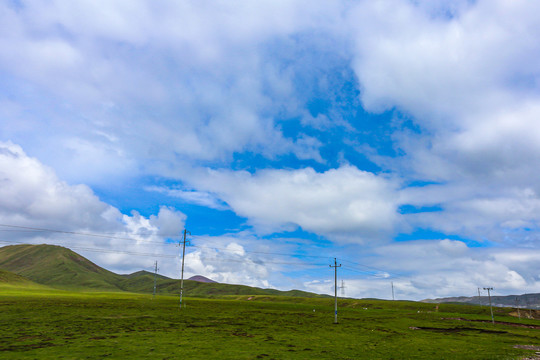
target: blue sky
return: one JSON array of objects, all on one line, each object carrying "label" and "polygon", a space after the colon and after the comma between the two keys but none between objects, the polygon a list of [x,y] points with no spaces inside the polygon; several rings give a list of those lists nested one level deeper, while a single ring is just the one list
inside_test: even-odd
[{"label": "blue sky", "polygon": [[[185,227],[192,233],[185,264],[188,276],[200,274],[222,282],[333,293],[331,265],[335,256],[343,265],[338,276],[345,281],[347,296],[391,298],[391,281],[399,298],[415,299],[476,294],[478,287],[494,286],[496,295],[540,292],[539,197],[540,124],[538,5],[526,2],[488,1],[202,1],[158,2],[140,0],[125,2],[91,1],[10,1],[0,4],[0,220],[4,243],[48,243],[68,246],[110,270],[123,273],[152,268],[156,259],[164,276],[179,277],[179,250],[173,243]],[[71,235],[50,231],[30,232],[24,227],[75,232]]]}]

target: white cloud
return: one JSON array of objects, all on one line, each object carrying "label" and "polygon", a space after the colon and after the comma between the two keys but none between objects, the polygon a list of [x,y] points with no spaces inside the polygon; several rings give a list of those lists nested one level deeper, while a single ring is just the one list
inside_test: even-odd
[{"label": "white cloud", "polygon": [[394,231],[399,220],[396,211],[397,206],[396,185],[392,180],[363,171],[351,166],[344,166],[320,174],[309,168],[294,170],[265,170],[255,173],[207,170],[193,171],[189,178],[191,184],[203,191],[209,191],[219,196],[224,201],[239,215],[248,218],[251,223],[265,231],[272,231],[299,226],[304,230],[333,237],[348,242],[361,242],[376,239],[384,240]]},{"label": "white cloud", "polygon": [[358,5],[349,17],[354,27],[354,49],[353,68],[360,82],[362,103],[369,110],[397,109],[417,126],[416,131],[399,131],[394,134],[395,146],[405,154],[398,159],[383,159],[373,155],[373,160],[393,169],[407,179],[435,181],[441,184],[404,190],[401,196],[420,206],[440,205],[441,211],[405,216],[410,224],[467,237],[531,246],[537,241],[539,190],[535,180],[540,174],[534,165],[540,158],[540,131],[536,120],[540,114],[539,82],[540,68],[534,60],[540,53],[538,39],[538,5],[525,2],[488,1],[445,3],[391,1],[387,2],[367,2]]},{"label": "white cloud", "polygon": [[[93,182],[108,175],[136,171],[153,168],[155,162],[175,163],[178,156],[193,160],[229,160],[234,152],[253,151],[269,157],[292,153],[303,159],[322,160],[318,150],[320,143],[312,137],[304,136],[298,140],[285,138],[275,120],[277,116],[294,117],[305,110],[298,108],[297,92],[291,78],[304,64],[290,64],[287,53],[281,60],[283,44],[294,49],[294,34],[305,34],[316,40],[311,31],[333,26],[332,17],[339,16],[341,6],[301,1],[287,2],[258,2],[257,7],[248,2],[211,4],[196,2],[166,5],[143,1],[126,3],[82,2],[71,4],[55,1],[45,5],[38,2],[28,2],[16,9],[8,3],[1,6],[0,69],[12,78],[16,84],[6,90],[32,104],[33,111],[26,115],[25,122],[36,120],[40,126],[33,131],[14,132],[12,138],[33,154],[41,153],[42,161],[54,167],[62,177],[72,181],[89,181],[91,168],[95,175]],[[55,134],[61,141],[52,140],[59,149],[52,154],[40,151],[49,144],[40,131]],[[105,134],[104,139],[88,138],[88,130]],[[18,88],[22,83],[33,88],[31,92]],[[79,158],[87,158],[86,167],[80,165]],[[96,157],[104,154],[103,163],[95,162]],[[134,159],[141,163],[125,167]],[[119,169],[113,165],[121,162],[123,166]],[[42,104],[44,96],[51,98]],[[65,138],[78,140],[65,142]]]},{"label": "white cloud", "polygon": [[[346,254],[345,257],[350,259],[355,255],[354,261],[387,270],[391,277],[383,279],[377,278],[372,272],[362,276],[358,275],[358,271],[367,269],[348,261],[343,261],[343,267],[339,269],[339,279],[344,279],[346,287],[346,296],[357,297],[377,297],[391,299],[391,283],[394,284],[396,299],[407,299],[420,300],[426,298],[431,298],[461,295],[466,296],[475,296],[478,287],[494,286],[497,295],[507,295],[519,293],[532,293],[540,291],[540,282],[538,261],[539,251],[523,248],[470,248],[460,241],[444,239],[442,240],[425,240],[397,243],[365,249],[361,252]],[[323,290],[320,285],[308,283],[305,288]],[[328,288],[326,284],[324,292],[329,293]]]},{"label": "white cloud", "polygon": [[179,198],[186,202],[211,208],[221,210],[229,209],[217,196],[209,192],[204,192],[192,190],[171,189],[164,187],[151,186],[146,188],[147,191],[157,192],[166,194],[169,196]]},{"label": "white cloud", "polygon": [[243,284],[247,285],[267,288],[272,286],[268,280],[270,276],[269,270],[272,268],[267,265],[258,263],[246,256],[241,245],[232,243],[227,246],[224,253],[218,250],[205,248],[196,250],[186,255],[186,266],[188,276],[201,274],[215,281],[232,284]]},{"label": "white cloud", "polygon": [[[164,239],[179,237],[186,219],[185,214],[163,206],[157,215],[151,215],[148,219],[135,211],[130,215],[123,214],[116,208],[100,200],[89,187],[82,185],[70,185],[58,179],[53,170],[43,165],[36,159],[27,156],[19,145],[0,142],[0,216],[5,244],[16,243],[51,243],[71,247],[111,270],[120,272],[135,271],[148,267],[148,254],[176,256],[177,252],[171,253],[171,247]],[[33,231],[24,227],[54,230],[62,232]],[[146,254],[145,256],[135,256],[126,252]],[[87,251],[83,249],[97,249],[98,252]],[[176,267],[171,259],[171,270]],[[97,234],[97,236],[83,234]]]},{"label": "white cloud", "polygon": [[28,157],[19,146],[9,143],[0,143],[0,176],[2,184],[0,188],[2,199],[0,210],[4,221],[9,224],[38,226],[49,225],[56,227],[70,226],[68,230],[75,228],[84,229],[100,228],[107,231],[119,229],[121,216],[120,212],[99,200],[87,186],[83,185],[72,186],[59,180],[52,169],[43,166],[38,160]]},{"label": "white cloud", "polygon": [[[161,208],[158,215],[123,214],[97,198],[88,185],[116,183],[146,175],[169,176],[185,181],[190,188],[155,189],[184,201],[220,210],[232,209],[262,233],[299,228],[346,243],[388,238],[398,230],[426,228],[477,240],[497,241],[504,246],[538,248],[540,172],[534,165],[540,160],[539,42],[539,4],[522,1],[360,1],[356,2],[290,1],[187,2],[168,4],[136,0],[127,2],[89,1],[27,1],[18,7],[9,1],[0,4],[0,138],[21,144],[30,157],[12,143],[2,143],[1,219],[23,225],[138,234],[139,240],[159,238],[165,233],[178,233],[187,218],[171,208]],[[317,161],[317,169],[333,166],[325,156],[323,131],[362,129],[364,117],[349,114],[355,123],[348,125],[341,114],[309,112],[308,103],[316,99],[314,85],[323,94],[339,93],[332,83],[335,68],[356,76],[338,74],[359,90],[359,97],[367,111],[398,110],[388,134],[398,158],[381,157],[370,143],[357,146],[383,169],[378,175],[359,170],[356,163],[327,171],[305,168],[305,161]],[[415,297],[435,282],[447,292],[460,291],[462,273],[452,280],[450,267],[490,271],[502,278],[505,288],[534,283],[526,271],[500,254],[486,261],[475,257],[462,244],[447,240],[426,248],[411,244],[411,258],[434,267],[432,274],[396,283],[398,289]],[[280,156],[294,154],[299,161],[290,169],[261,170],[256,163],[249,163],[250,171],[200,170],[206,167],[224,169],[239,153],[278,161]],[[404,204],[441,207],[441,211],[399,216],[396,209]],[[128,256],[105,255],[109,264],[130,267]],[[252,284],[263,284],[264,271],[253,264]],[[289,137],[285,128],[290,118],[298,123],[298,134]],[[438,259],[450,259],[446,270],[436,268],[427,253]],[[399,188],[416,180],[436,181],[435,185]],[[378,287],[362,282],[367,290],[376,293]],[[401,255],[389,248],[392,261]],[[236,281],[248,273],[239,277],[216,275]],[[341,164],[353,158],[341,154]],[[489,282],[495,278],[487,277],[474,280]],[[154,250],[140,242],[140,249]]]}]

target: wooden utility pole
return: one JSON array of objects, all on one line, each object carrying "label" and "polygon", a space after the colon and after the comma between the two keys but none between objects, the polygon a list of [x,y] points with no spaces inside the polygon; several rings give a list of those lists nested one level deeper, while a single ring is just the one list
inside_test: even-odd
[{"label": "wooden utility pole", "polygon": [[158,268],[157,265],[158,263],[156,259],[155,263],[155,267],[154,282],[153,294],[153,298],[155,298],[156,293],[157,277]]},{"label": "wooden utility pole", "polygon": [[491,312],[492,322],[494,325],[494,319],[491,300],[490,293],[490,291],[494,289],[491,287],[487,287],[489,288],[483,288],[483,289],[488,291],[489,303]]},{"label": "wooden utility pole", "polygon": [[341,265],[337,265],[337,260],[338,259],[334,258],[334,265],[329,265],[329,266],[334,268],[335,272],[335,311],[334,324],[336,324],[338,323],[337,318],[337,312],[338,314],[337,307],[337,268],[342,266]]},{"label": "wooden utility pole", "polygon": [[478,298],[481,309],[482,307],[481,298],[480,289],[478,286],[477,290],[478,288]]},{"label": "wooden utility pole", "polygon": [[181,242],[183,250],[182,251],[182,257],[181,274],[181,278],[180,297],[180,310],[182,307],[183,287],[184,277],[183,279],[184,269],[185,250],[186,244],[186,237],[188,233],[191,235],[191,233],[185,229],[184,230],[183,237],[183,241]]}]

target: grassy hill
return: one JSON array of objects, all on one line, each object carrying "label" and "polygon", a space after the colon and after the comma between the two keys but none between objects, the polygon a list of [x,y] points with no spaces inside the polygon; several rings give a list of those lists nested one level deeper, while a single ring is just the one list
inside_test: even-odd
[{"label": "grassy hill", "polygon": [[[283,291],[272,289],[266,289],[241,285],[214,283],[206,283],[188,280],[184,280],[184,291],[188,296],[197,297],[220,297],[226,295],[273,295],[278,296],[301,297],[311,298],[318,297],[329,297],[326,295],[320,295],[308,292],[297,290]],[[168,280],[158,281],[158,291],[162,293],[171,294],[176,294],[180,292],[180,282],[177,280]],[[147,284],[143,289],[143,287],[139,288],[140,292],[148,292],[150,288]]]},{"label": "grassy hill", "polygon": [[[102,268],[69,249],[63,247],[51,245],[13,245],[0,248],[0,269],[26,278],[36,283],[61,289],[76,290],[111,291],[122,291],[144,293],[152,293],[154,286],[154,274],[146,271],[141,271],[126,275],[119,275]],[[298,297],[327,297],[298,290],[282,291],[271,289],[264,289],[246,286],[216,283],[205,283],[196,281],[184,280],[184,293],[193,297],[218,297],[228,295],[274,295]],[[157,294],[180,294],[180,281],[157,274]]]},{"label": "grassy hill", "polygon": [[27,278],[37,283],[60,288],[77,289],[119,290],[116,284],[122,277],[102,268],[76,253],[64,247],[49,245],[13,245],[0,248],[0,269],[7,270]]}]

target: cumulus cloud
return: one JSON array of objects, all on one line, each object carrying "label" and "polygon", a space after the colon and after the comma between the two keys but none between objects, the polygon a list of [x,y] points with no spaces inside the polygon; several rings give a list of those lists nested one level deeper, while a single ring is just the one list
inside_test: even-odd
[{"label": "cumulus cloud", "polygon": [[[40,130],[56,133],[58,152],[42,154],[42,161],[55,167],[63,177],[75,181],[97,181],[107,175],[119,176],[124,172],[154,169],[155,162],[174,163],[178,156],[197,161],[230,160],[234,152],[253,151],[269,157],[293,153],[302,159],[322,161],[317,140],[306,135],[294,140],[283,135],[276,117],[294,117],[304,111],[297,100],[299,92],[293,84],[293,77],[304,64],[291,64],[288,54],[283,55],[281,50],[296,40],[288,35],[308,33],[316,28],[332,26],[331,18],[319,14],[339,15],[340,6],[308,2],[261,2],[257,5],[225,3],[213,4],[194,2],[163,6],[146,1],[112,4],[106,2],[67,4],[55,1],[44,6],[38,2],[28,2],[18,6],[8,3],[2,5],[1,18],[0,63],[5,91],[33,103],[31,111],[26,113],[25,121],[38,120],[33,131],[10,128],[11,138],[35,153],[44,145]],[[96,175],[93,179],[80,163],[83,158]],[[89,130],[103,136],[88,137]],[[32,86],[33,92],[25,91],[24,84]],[[134,159],[142,160],[142,164],[129,163]],[[62,104],[52,110],[50,103]],[[122,120],[128,118],[129,126]]]},{"label": "cumulus cloud", "polygon": [[[20,146],[10,143],[0,142],[0,215],[0,221],[4,234],[3,239],[5,244],[16,243],[52,243],[80,249],[91,258],[114,271],[134,271],[147,266],[148,261],[147,256],[139,257],[123,253],[127,250],[132,253],[167,255],[175,257],[165,239],[178,237],[184,226],[186,216],[181,212],[162,206],[158,213],[147,218],[134,211],[129,215],[123,214],[116,208],[100,200],[87,185],[71,185],[59,179],[53,170],[40,163],[37,159],[27,156]],[[83,250],[92,248],[102,251],[98,254]],[[45,230],[58,230],[59,232]]]},{"label": "cumulus cloud", "polygon": [[[391,283],[393,283],[396,299],[407,299],[420,300],[426,298],[446,297],[456,295],[475,296],[478,287],[494,286],[497,294],[506,295],[524,292],[538,292],[540,288],[538,260],[539,251],[522,248],[471,248],[461,241],[443,239],[441,240],[422,240],[371,247],[362,253],[344,255],[342,266],[339,270],[339,278],[344,280],[346,287],[346,296],[357,297],[375,297],[391,299]],[[304,284],[306,288],[330,294],[334,284],[309,281]],[[373,271],[374,268],[387,269],[389,277],[380,278],[380,271]],[[360,276],[359,271],[373,269]],[[354,262],[345,260],[354,256]],[[363,267],[359,264],[369,264],[369,267]]]},{"label": "cumulus cloud", "polygon": [[378,238],[384,239],[394,231],[399,221],[397,211],[397,199],[395,195],[397,184],[390,179],[360,170],[352,166],[343,166],[339,168],[319,173],[310,168],[295,170],[265,170],[252,174],[245,172],[220,171],[212,170],[193,172],[189,180],[201,190],[211,192],[227,203],[236,213],[249,219],[251,223],[265,231],[274,231],[300,227],[304,230],[333,237],[348,242],[361,242]]},{"label": "cumulus cloud", "polygon": [[406,189],[401,196],[420,206],[438,205],[441,211],[406,216],[410,224],[462,236],[531,246],[538,238],[530,229],[537,229],[539,220],[537,216],[538,190],[535,180],[540,174],[534,165],[540,156],[537,119],[539,115],[538,81],[540,69],[534,60],[540,52],[540,47],[534,39],[538,36],[536,5],[519,2],[490,1],[437,3],[392,1],[361,3],[351,12],[350,19],[354,24],[353,68],[362,88],[360,97],[364,106],[371,111],[397,109],[418,128],[394,132],[395,146],[403,151],[398,161],[372,156],[373,160],[412,180],[435,181],[438,185]]},{"label": "cumulus cloud", "polygon": [[[157,215],[124,214],[98,198],[89,186],[107,186],[150,176],[180,183],[167,187],[146,186],[148,190],[165,194],[176,200],[220,210],[232,210],[263,234],[300,228],[343,244],[388,239],[398,232],[427,229],[502,246],[538,248],[540,190],[538,186],[540,145],[539,47],[538,4],[522,1],[360,1],[354,2],[298,1],[220,2],[211,4],[199,1],[165,4],[142,0],[127,2],[3,2],[0,6],[0,137],[22,145],[29,156],[13,143],[2,143],[1,214],[6,223],[136,235],[140,242],[179,233],[187,217],[171,207],[161,207]],[[481,261],[461,244],[446,240],[409,248],[426,257],[410,258],[430,263],[428,253],[442,261],[453,254],[459,258],[447,261],[456,268],[489,270],[504,279],[507,288],[533,282],[525,272],[500,254]],[[458,291],[450,276],[452,268],[436,269],[433,274],[395,285],[410,294],[425,292],[430,281]],[[391,112],[393,117],[381,132],[374,136],[363,112]],[[203,261],[199,270],[239,282],[224,267],[214,273]],[[251,284],[263,284],[265,271],[253,264]],[[110,254],[108,262],[129,267],[129,259]],[[419,210],[415,213],[398,214],[402,204]],[[387,149],[374,146],[381,136],[389,139]],[[366,157],[374,163],[366,165],[359,157]],[[350,87],[349,97],[343,97],[345,87]],[[394,260],[400,254],[387,249]],[[377,173],[364,171],[378,165]],[[362,283],[373,292],[378,287]]]},{"label": "cumulus cloud", "polygon": [[0,143],[0,174],[2,185],[0,189],[2,198],[1,207],[3,221],[9,224],[24,225],[61,227],[70,226],[67,230],[78,229],[93,229],[100,228],[107,231],[120,229],[122,214],[116,209],[102,202],[95,196],[90,188],[84,185],[78,185],[72,186],[59,180],[53,170],[42,165],[37,159],[28,157],[20,147],[11,143]]},{"label": "cumulus cloud", "polygon": [[187,270],[189,275],[201,274],[215,281],[233,284],[242,284],[266,288],[271,287],[269,280],[272,266],[262,263],[258,263],[245,254],[243,247],[235,242],[231,242],[222,250],[207,248],[198,249],[186,255]]}]

